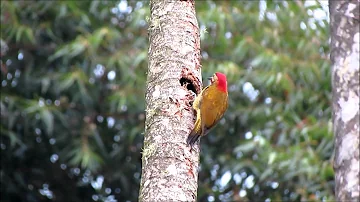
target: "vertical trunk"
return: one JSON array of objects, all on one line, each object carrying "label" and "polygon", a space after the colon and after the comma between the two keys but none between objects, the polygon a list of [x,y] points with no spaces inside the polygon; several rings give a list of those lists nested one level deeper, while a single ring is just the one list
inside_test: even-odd
[{"label": "vertical trunk", "polygon": [[142,156],[142,176],[139,197],[139,201],[196,201],[199,152],[198,146],[192,152],[186,144],[186,138],[193,126],[194,113],[191,105],[194,98],[194,93],[199,93],[201,89],[200,42],[199,29],[195,14],[194,0],[180,1],[150,0],[151,17],[149,21],[149,33],[150,45],[148,55],[149,60],[146,95],[146,116],[144,146]]},{"label": "vertical trunk", "polygon": [[359,117],[359,45],[359,1],[335,1],[329,0],[330,14],[331,38],[332,81],[333,93],[333,122],[335,137],[335,158],[334,162],[335,178],[336,185],[335,189],[337,201],[360,201],[359,194],[360,190],[359,183],[359,134],[360,130]]}]

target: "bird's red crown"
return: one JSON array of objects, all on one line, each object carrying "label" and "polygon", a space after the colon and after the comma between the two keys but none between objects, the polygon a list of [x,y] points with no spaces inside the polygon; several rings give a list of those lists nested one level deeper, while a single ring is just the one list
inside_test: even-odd
[{"label": "bird's red crown", "polygon": [[215,75],[217,76],[218,80],[218,89],[224,92],[227,92],[227,82],[226,75],[222,73],[218,72],[216,72]]}]

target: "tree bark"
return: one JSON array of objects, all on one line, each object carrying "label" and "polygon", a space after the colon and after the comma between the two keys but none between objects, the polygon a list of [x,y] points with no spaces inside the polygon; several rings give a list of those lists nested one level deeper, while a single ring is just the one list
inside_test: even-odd
[{"label": "tree bark", "polygon": [[146,93],[145,97],[146,103],[146,116],[143,153],[142,154],[142,176],[139,197],[139,201],[159,202],[164,201],[196,201],[199,157],[199,148],[197,144],[193,149],[186,145],[186,139],[194,125],[194,112],[192,108],[192,103],[195,93],[198,94],[201,90],[200,41],[199,29],[195,13],[194,0],[181,1],[153,0],[150,3],[151,15],[148,28],[150,44],[148,55],[149,60]]},{"label": "tree bark", "polygon": [[335,1],[329,0],[331,35],[331,49],[332,71],[333,115],[333,123],[335,138],[335,157],[334,161],[335,179],[335,193],[337,201],[360,201],[359,194],[360,191],[359,182],[360,163],[359,158],[359,139],[360,127],[359,120],[360,118],[359,111],[359,40],[360,36],[359,31],[359,1]]}]

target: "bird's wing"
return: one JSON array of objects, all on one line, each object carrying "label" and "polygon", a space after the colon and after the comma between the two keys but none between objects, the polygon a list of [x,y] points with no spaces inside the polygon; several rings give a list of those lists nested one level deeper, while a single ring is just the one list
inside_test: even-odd
[{"label": "bird's wing", "polygon": [[[204,88],[203,88],[202,92],[198,94],[193,103],[193,108],[194,108],[196,112],[197,119],[196,121],[193,129],[189,135],[187,139],[187,144],[188,144],[192,146],[200,137],[200,136],[204,134],[201,129],[199,131],[198,128],[197,129],[199,122],[198,124],[199,120],[198,117],[202,117],[200,116],[202,115],[197,113],[201,113],[201,104],[204,92],[205,93],[207,93],[208,86]],[[202,126],[199,127],[203,128]]]},{"label": "bird's wing", "polygon": [[[204,133],[203,134],[204,136],[208,134],[218,123],[221,119],[225,113],[221,115],[222,114],[219,114],[217,115],[217,119],[215,119],[213,124],[209,127],[205,127]],[[226,105],[224,107],[224,113],[228,107],[228,96],[226,96],[226,103],[225,101]],[[220,111],[219,113],[221,113]]]}]

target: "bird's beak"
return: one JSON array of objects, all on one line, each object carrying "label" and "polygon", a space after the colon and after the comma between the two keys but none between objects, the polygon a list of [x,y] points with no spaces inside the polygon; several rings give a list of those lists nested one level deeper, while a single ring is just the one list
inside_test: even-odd
[{"label": "bird's beak", "polygon": [[206,78],[209,80],[210,80],[213,78],[211,77]]}]

